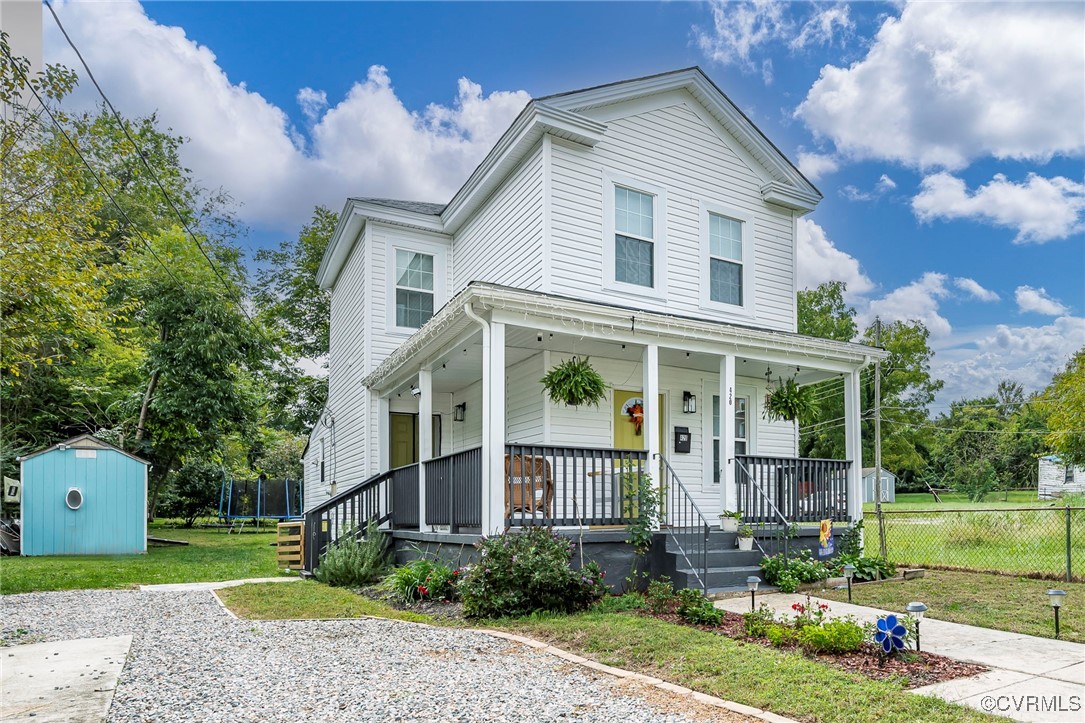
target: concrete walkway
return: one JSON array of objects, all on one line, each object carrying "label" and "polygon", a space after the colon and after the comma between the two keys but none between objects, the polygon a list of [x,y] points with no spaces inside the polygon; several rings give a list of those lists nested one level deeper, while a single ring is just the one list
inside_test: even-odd
[{"label": "concrete walkway", "polygon": [[[1053,722],[1072,721],[1078,723],[1085,718],[1085,645],[935,620],[928,617],[921,622],[920,631],[922,650],[958,660],[981,664],[991,669],[986,673],[914,689],[915,693],[935,696],[1016,720]],[[853,616],[863,623],[871,622],[891,611],[810,597],[813,603],[823,602],[831,606],[827,617]],[[806,601],[806,594],[773,594],[756,596],[758,605],[764,603],[781,615],[793,615],[792,604]],[[750,610],[750,598],[746,596],[718,601],[716,606],[732,612],[743,613]]]},{"label": "concrete walkway", "polygon": [[132,643],[132,635],[29,644],[0,649],[3,658],[0,667],[0,721],[29,721],[67,723],[96,723],[105,719],[109,710],[117,683]]},{"label": "concrete walkway", "polygon": [[211,591],[253,583],[297,582],[302,578],[295,576],[293,577],[277,577],[257,578],[222,581],[186,583],[140,585],[138,590],[156,592],[178,592]]}]

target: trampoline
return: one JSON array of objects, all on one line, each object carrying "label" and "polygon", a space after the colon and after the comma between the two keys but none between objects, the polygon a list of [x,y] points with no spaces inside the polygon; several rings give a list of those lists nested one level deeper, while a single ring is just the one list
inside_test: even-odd
[{"label": "trampoline", "polygon": [[292,519],[299,519],[302,515],[302,482],[295,480],[272,480],[260,478],[253,480],[236,480],[224,479],[221,487],[219,509],[219,518],[225,520],[254,519],[275,519],[280,521]]}]

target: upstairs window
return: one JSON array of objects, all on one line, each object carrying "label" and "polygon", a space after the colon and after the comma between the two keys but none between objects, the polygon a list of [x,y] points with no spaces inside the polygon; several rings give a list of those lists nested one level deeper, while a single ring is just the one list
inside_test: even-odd
[{"label": "upstairs window", "polygon": [[709,213],[709,297],[711,301],[739,306],[744,306],[742,222],[714,213]]},{"label": "upstairs window", "polygon": [[400,249],[395,250],[395,310],[396,326],[406,328],[421,328],[434,314],[434,259],[432,255]]},{"label": "upstairs window", "polygon": [[615,281],[652,288],[654,284],[655,268],[654,215],[654,196],[620,186],[615,186],[614,218],[615,236]]}]

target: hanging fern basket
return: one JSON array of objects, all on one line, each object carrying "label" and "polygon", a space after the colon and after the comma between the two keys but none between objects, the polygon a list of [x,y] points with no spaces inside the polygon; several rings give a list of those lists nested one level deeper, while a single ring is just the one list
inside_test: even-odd
[{"label": "hanging fern basket", "polygon": [[575,356],[556,365],[540,380],[544,387],[551,401],[574,406],[597,406],[606,396],[606,384],[602,377],[590,364],[588,358],[580,358]]},{"label": "hanging fern basket", "polygon": [[814,418],[818,410],[818,405],[814,395],[814,388],[810,386],[802,387],[797,384],[793,377],[786,380],[781,379],[778,386],[766,395],[764,410],[765,417],[772,421],[807,421]]}]

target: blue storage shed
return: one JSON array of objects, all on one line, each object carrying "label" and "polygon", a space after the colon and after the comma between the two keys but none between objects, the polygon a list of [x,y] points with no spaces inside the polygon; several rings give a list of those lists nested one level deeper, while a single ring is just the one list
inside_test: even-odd
[{"label": "blue storage shed", "polygon": [[145,553],[147,532],[147,483],[148,463],[87,433],[20,459],[23,492],[21,504],[22,540],[22,555],[72,555]]}]

